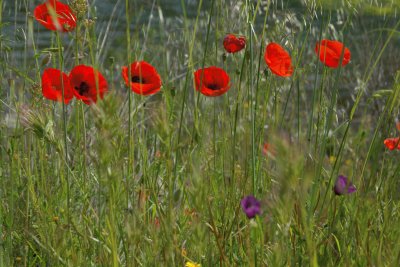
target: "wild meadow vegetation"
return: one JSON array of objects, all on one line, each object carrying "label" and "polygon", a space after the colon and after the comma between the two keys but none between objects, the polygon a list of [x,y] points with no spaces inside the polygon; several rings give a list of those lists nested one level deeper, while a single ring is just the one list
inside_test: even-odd
[{"label": "wild meadow vegetation", "polygon": [[[0,266],[364,266],[400,266],[400,144],[400,109],[400,2],[396,0],[285,1],[277,0],[120,0],[112,1],[61,0],[70,7],[73,15],[64,21],[67,8],[62,11],[40,0],[0,0]],[[328,66],[320,56],[322,40],[333,40],[341,43],[335,66]],[[291,63],[284,64],[284,73],[266,58],[267,44],[276,43],[276,57],[288,56]],[[243,38],[245,45],[235,53],[228,53],[223,42],[228,33]],[[221,72],[210,80],[202,80],[205,73],[196,71],[212,66],[222,69],[229,79]],[[151,73],[152,85],[160,83],[145,94],[144,71]],[[135,75],[136,65],[131,62],[148,62]],[[214,97],[204,95],[203,82]],[[327,48],[323,54],[327,56],[333,53]],[[39,17],[48,9],[48,17]]]}]

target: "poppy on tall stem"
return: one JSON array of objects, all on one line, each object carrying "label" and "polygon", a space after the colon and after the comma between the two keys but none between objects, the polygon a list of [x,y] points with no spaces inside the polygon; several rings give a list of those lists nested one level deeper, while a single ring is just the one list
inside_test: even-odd
[{"label": "poppy on tall stem", "polygon": [[88,105],[97,102],[98,98],[103,99],[104,95],[108,90],[108,86],[107,82],[101,73],[97,70],[90,66],[83,65],[79,65],[74,67],[69,75],[71,85],[73,89],[73,92],[76,98],[81,100]]},{"label": "poppy on tall stem", "polygon": [[273,73],[278,76],[283,77],[289,77],[293,74],[294,68],[293,69],[291,58],[289,54],[283,47],[276,43],[272,42],[267,45],[264,56],[265,61],[272,73]]},{"label": "poppy on tall stem", "polygon": [[38,5],[34,10],[34,15],[35,19],[45,27],[50,30],[54,31],[69,32],[73,30],[76,26],[77,19],[75,15],[69,6],[69,5],[63,3],[57,0],[48,0],[42,4]]},{"label": "poppy on tall stem", "polygon": [[223,45],[226,52],[231,53],[236,53],[240,51],[245,48],[246,44],[246,40],[245,37],[241,36],[238,37],[233,34],[229,34],[227,35],[226,35],[223,41]]},{"label": "poppy on tall stem", "polygon": [[156,69],[150,64],[144,61],[134,62],[130,64],[130,74],[129,71],[129,67],[125,66],[122,67],[122,75],[124,79],[127,86],[129,86],[134,93],[142,95],[151,95],[156,93],[161,90],[162,83],[161,79]]},{"label": "poppy on tall stem", "polygon": [[350,50],[346,47],[341,42],[337,41],[325,39],[317,43],[315,48],[315,52],[319,58],[320,61],[325,65],[331,68],[336,68],[339,66],[341,58],[343,51],[343,57],[341,65],[343,66],[347,65],[350,61],[351,55]]},{"label": "poppy on tall stem", "polygon": [[49,68],[44,70],[41,81],[42,85],[42,93],[44,97],[51,100],[60,102],[63,101],[63,92],[64,94],[64,103],[67,105],[74,96],[74,94],[70,82],[69,77],[64,73],[57,69]]},{"label": "poppy on tall stem", "polygon": [[223,69],[213,66],[210,67],[196,70],[194,73],[194,78],[195,86],[196,90],[203,94],[203,95],[212,97],[219,96],[227,92],[230,88],[230,80],[229,76]]}]

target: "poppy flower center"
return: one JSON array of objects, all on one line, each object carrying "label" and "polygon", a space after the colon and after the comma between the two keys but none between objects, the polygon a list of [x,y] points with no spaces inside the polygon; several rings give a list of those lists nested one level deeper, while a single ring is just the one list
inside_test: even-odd
[{"label": "poppy flower center", "polygon": [[143,84],[147,83],[145,81],[142,77],[138,76],[133,76],[131,80],[132,80],[133,83],[139,83]]},{"label": "poppy flower center", "polygon": [[211,89],[212,90],[219,90],[220,88],[221,87],[216,84],[210,84],[206,86],[208,87],[207,88]]},{"label": "poppy flower center", "polygon": [[87,94],[90,88],[88,84],[85,82],[81,82],[79,87],[75,86],[75,89],[78,91],[79,95],[83,95]]}]

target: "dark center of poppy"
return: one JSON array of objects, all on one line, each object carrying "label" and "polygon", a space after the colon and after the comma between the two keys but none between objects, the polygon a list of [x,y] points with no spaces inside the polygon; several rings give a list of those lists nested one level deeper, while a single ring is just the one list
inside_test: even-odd
[{"label": "dark center of poppy", "polygon": [[85,82],[81,82],[78,88],[77,86],[73,87],[78,91],[79,95],[83,95],[87,94],[90,88],[88,84]]},{"label": "dark center of poppy", "polygon": [[133,83],[139,83],[143,84],[147,83],[145,81],[142,77],[138,76],[133,76],[131,80],[132,80]]},{"label": "dark center of poppy", "polygon": [[206,86],[208,87],[207,88],[211,89],[212,90],[219,90],[220,88],[221,87],[216,84],[210,84]]}]

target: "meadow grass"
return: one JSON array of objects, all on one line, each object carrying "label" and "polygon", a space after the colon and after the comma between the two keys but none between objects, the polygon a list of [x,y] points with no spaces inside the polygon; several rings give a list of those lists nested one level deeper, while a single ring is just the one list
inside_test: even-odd
[{"label": "meadow grass", "polygon": [[[96,7],[99,1],[69,1],[77,9],[78,25],[73,33],[48,32],[32,18],[33,9],[41,1],[17,0],[13,5],[7,0],[0,0],[0,85],[0,266],[182,266],[191,261],[206,266],[400,266],[400,151],[388,151],[382,143],[385,138],[399,136],[395,123],[400,113],[400,22],[397,15],[398,1],[377,1],[342,1],[332,9],[324,8],[324,1],[301,1],[290,4],[286,1],[226,1],[222,0],[172,1],[181,13],[165,16],[160,1],[117,0],[104,20]],[[41,92],[41,75],[46,67],[54,67],[68,72],[78,63],[97,67],[109,82],[109,92],[103,100],[89,106],[75,99],[68,105],[44,99]],[[121,67],[137,60],[146,60],[156,67],[163,81],[161,92],[153,96],[137,96],[125,85],[121,76]],[[212,65],[224,68],[231,77],[231,89],[221,97],[208,98],[193,89],[193,71]],[[313,52],[316,42],[322,39],[340,39],[352,52],[351,64],[335,69],[326,68]],[[263,58],[266,44],[274,40],[290,52],[296,70],[290,78],[276,77],[268,69]],[[225,55],[221,41],[228,32],[247,36],[247,49],[236,54]],[[250,221],[243,212],[239,202],[245,195],[252,195],[261,200],[262,214]],[[353,195],[336,196],[332,189],[339,174],[347,176],[358,189]],[[266,142],[272,147],[266,154],[261,151]],[[291,9],[297,3],[302,9]]]}]

